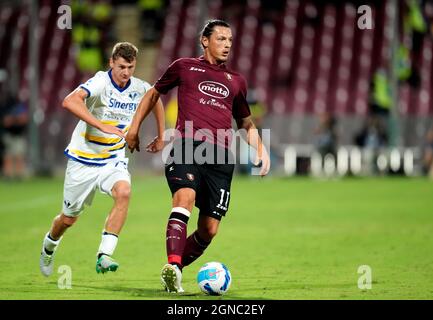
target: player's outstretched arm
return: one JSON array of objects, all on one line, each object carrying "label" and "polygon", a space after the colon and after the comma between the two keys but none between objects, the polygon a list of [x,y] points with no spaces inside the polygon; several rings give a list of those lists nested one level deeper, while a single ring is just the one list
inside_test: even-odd
[{"label": "player's outstretched arm", "polygon": [[246,117],[248,118],[236,119],[238,129],[243,129],[247,131],[246,141],[250,145],[257,150],[257,154],[256,158],[255,165],[260,165],[261,163],[260,175],[263,176],[267,175],[269,172],[271,163],[270,162],[270,158],[268,153],[259,135],[256,127],[251,118],[252,117]]},{"label": "player's outstretched arm", "polygon": [[65,108],[76,116],[90,125],[100,130],[105,133],[118,135],[120,137],[124,138],[124,134],[122,130],[114,126],[104,124],[92,115],[89,111],[87,107],[84,102],[87,97],[87,91],[78,88],[72,92],[63,100],[62,105]]},{"label": "player's outstretched arm", "polygon": [[[132,120],[130,128],[125,138],[129,149],[132,154],[134,150],[140,151],[139,143],[139,133],[140,127],[143,121],[154,107],[158,101],[160,96],[159,92],[153,87],[148,90],[142,99],[136,111]],[[157,120],[158,125],[160,120]],[[159,132],[159,126],[158,129]]]},{"label": "player's outstretched arm", "polygon": [[158,134],[153,140],[153,141],[148,144],[146,148],[146,151],[153,153],[159,152],[159,151],[163,149],[164,145],[164,141],[165,121],[165,117],[163,105],[161,99],[158,99],[158,100],[153,110],[157,126]]}]

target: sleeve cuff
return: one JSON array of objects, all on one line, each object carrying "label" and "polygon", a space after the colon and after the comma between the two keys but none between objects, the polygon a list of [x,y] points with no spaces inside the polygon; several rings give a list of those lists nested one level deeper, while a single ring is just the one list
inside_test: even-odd
[{"label": "sleeve cuff", "polygon": [[85,87],[82,85],[79,87],[87,92],[87,98],[91,96],[91,94],[90,90]]}]

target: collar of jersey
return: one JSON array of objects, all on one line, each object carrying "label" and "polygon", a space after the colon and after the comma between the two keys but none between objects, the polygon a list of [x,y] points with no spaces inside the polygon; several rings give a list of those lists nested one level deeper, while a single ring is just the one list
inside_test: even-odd
[{"label": "collar of jersey", "polygon": [[108,72],[110,79],[113,85],[119,92],[123,92],[124,91],[129,87],[131,83],[131,79],[129,79],[127,83],[123,88],[118,86],[114,80],[113,81],[112,74],[112,70],[111,68]]},{"label": "collar of jersey", "polygon": [[212,67],[214,67],[218,69],[226,69],[226,65],[224,63],[219,65],[215,64],[211,64],[208,60],[207,61],[203,55],[199,57],[198,60],[203,62],[207,64]]}]

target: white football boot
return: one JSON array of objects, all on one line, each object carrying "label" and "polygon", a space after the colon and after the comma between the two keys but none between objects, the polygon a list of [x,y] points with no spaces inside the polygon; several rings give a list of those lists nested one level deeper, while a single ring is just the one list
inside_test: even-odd
[{"label": "white football boot", "polygon": [[51,275],[53,272],[54,261],[54,257],[55,251],[50,255],[46,253],[44,246],[45,245],[43,245],[40,256],[40,270],[43,275],[47,277]]},{"label": "white football boot", "polygon": [[[53,273],[54,261],[54,256],[62,237],[59,238],[61,239],[55,240],[50,239],[52,238],[48,238],[46,237],[50,234],[48,233],[47,233],[44,238],[42,246],[42,248],[40,256],[40,270],[43,275],[47,277],[51,275]],[[52,247],[53,247],[53,251],[51,255],[46,252],[45,248],[45,244],[46,242],[51,243]]]},{"label": "white football boot", "polygon": [[162,283],[166,290],[167,291],[171,293],[180,293],[184,292],[184,290],[181,285],[182,277],[182,273],[178,266],[170,264],[166,264],[162,269],[161,274],[161,279]]}]

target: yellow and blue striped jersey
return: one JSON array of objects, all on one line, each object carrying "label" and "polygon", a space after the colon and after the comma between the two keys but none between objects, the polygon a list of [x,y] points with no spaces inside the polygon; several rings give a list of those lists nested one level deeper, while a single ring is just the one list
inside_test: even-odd
[{"label": "yellow and blue striped jersey", "polygon": [[[121,88],[113,81],[111,71],[105,72],[97,72],[94,77],[90,79],[79,87],[87,92],[87,97],[85,103],[91,113],[103,123],[115,126],[121,129],[126,133],[128,130],[134,114],[141,100],[145,93],[151,87],[148,83],[132,76],[125,87]],[[85,164],[92,165],[102,166],[115,159],[120,159],[125,157],[125,151],[126,143],[124,139],[114,134],[107,134],[88,124],[84,121],[80,120],[74,130],[69,144],[64,152],[68,157]]]}]

